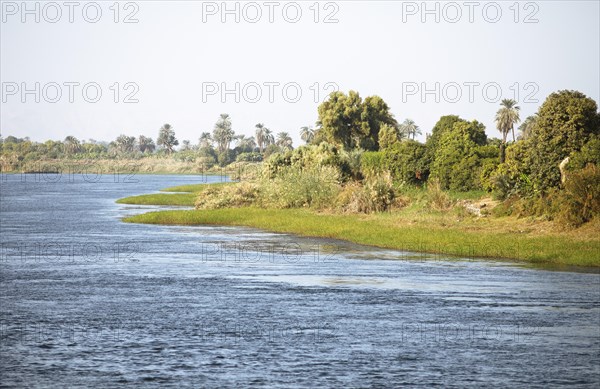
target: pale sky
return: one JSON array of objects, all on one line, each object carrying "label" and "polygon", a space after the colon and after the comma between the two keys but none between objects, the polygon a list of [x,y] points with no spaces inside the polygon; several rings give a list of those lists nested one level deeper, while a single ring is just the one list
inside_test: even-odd
[{"label": "pale sky", "polygon": [[[147,1],[121,2],[117,16],[114,1],[78,2],[71,8],[60,1],[49,5],[45,2],[28,2],[29,15],[19,2],[2,1],[0,78],[2,82],[1,135],[30,136],[33,140],[62,139],[71,134],[81,139],[112,140],[120,134],[156,136],[163,123],[172,124],[179,140],[190,139],[194,145],[202,131],[211,131],[220,113],[230,113],[235,132],[253,136],[255,124],[261,122],[275,132],[287,131],[299,145],[299,127],[316,122],[318,105],[333,88],[358,91],[363,98],[375,94],[384,98],[399,121],[411,118],[427,133],[442,115],[451,114],[484,122],[489,136],[498,137],[493,120],[501,98],[514,98],[520,102],[522,119],[533,113],[551,92],[563,89],[576,89],[600,102],[600,2],[594,1],[516,1],[428,2],[425,10],[422,2],[380,1],[290,2],[227,2],[230,14],[225,13],[221,2],[179,1]],[[94,101],[97,86],[102,94],[97,103],[85,101],[82,86],[87,85],[86,99]],[[234,91],[239,82],[239,103],[234,92],[221,96],[222,87]],[[123,102],[130,92],[135,103]],[[40,103],[35,102],[37,81]],[[35,91],[22,95],[23,87]],[[436,82],[440,101],[436,102]],[[126,18],[137,23],[123,23]],[[74,93],[69,102],[70,87]]]}]

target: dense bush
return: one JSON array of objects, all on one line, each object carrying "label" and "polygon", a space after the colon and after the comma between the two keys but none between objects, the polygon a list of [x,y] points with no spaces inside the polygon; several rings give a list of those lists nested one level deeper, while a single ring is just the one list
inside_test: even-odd
[{"label": "dense bush", "polygon": [[259,203],[260,188],[256,183],[243,182],[232,185],[216,186],[209,186],[198,195],[195,204],[195,209],[214,209],[230,207],[240,207],[253,205]]},{"label": "dense bush", "polygon": [[312,207],[317,209],[330,207],[332,201],[336,196],[339,190],[340,175],[338,169],[332,166],[314,166],[310,167],[290,166],[286,166],[280,168],[276,176],[271,179],[267,178],[261,182],[261,189],[263,196],[264,203],[273,206],[282,208],[305,207]]},{"label": "dense bush", "polygon": [[362,213],[382,212],[390,209],[394,203],[396,197],[391,177],[388,173],[367,178],[363,184],[356,182],[348,183],[339,193],[336,199],[335,203],[338,208],[345,212]]},{"label": "dense bush", "polygon": [[558,220],[570,226],[578,226],[600,215],[600,169],[594,164],[589,164],[583,169],[571,172],[567,176],[565,184],[565,190],[561,200],[562,208],[559,214]]},{"label": "dense bush", "polygon": [[483,165],[492,163],[498,158],[497,149],[492,146],[486,146],[487,139],[485,133],[485,127],[476,121],[469,122],[461,121],[456,121],[452,129],[445,131],[439,140],[431,167],[431,177],[438,179],[442,189],[465,191],[479,189],[483,186],[480,180]]},{"label": "dense bush", "polygon": [[236,162],[261,162],[263,159],[262,154],[261,154],[257,152],[244,152],[239,154],[236,158]]}]

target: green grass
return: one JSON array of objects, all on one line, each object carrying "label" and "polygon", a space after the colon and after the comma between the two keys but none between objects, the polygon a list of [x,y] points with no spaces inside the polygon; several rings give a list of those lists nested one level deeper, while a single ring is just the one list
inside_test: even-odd
[{"label": "green grass", "polygon": [[163,192],[181,192],[179,193],[165,193],[147,194],[123,198],[115,201],[120,204],[147,205],[188,206],[193,207],[197,196],[204,190],[210,187],[228,185],[232,183],[215,183],[210,185],[204,184],[193,184],[183,185],[166,188],[161,190]]},{"label": "green grass", "polygon": [[189,206],[193,207],[197,196],[197,193],[177,193],[169,194],[159,193],[157,194],[148,194],[123,198],[116,201],[117,203],[124,204],[147,205],[158,205],[181,206]]},{"label": "green grass", "polygon": [[522,260],[539,264],[589,266],[600,267],[600,240],[574,240],[572,236],[542,235],[531,233],[518,233],[486,229],[469,231],[462,228],[453,227],[435,224],[442,218],[447,216],[433,214],[413,223],[402,218],[395,213],[363,215],[322,214],[303,209],[265,209],[249,207],[231,209],[164,211],[146,213],[125,218],[124,222],[173,225],[231,225],[254,227],[282,233],[292,233],[304,236],[341,239],[361,244],[393,249],[451,255],[470,258],[505,258]]},{"label": "green grass", "polygon": [[214,183],[208,184],[204,183],[198,184],[190,184],[175,186],[167,188],[161,190],[161,192],[185,192],[196,193],[200,192],[205,189],[210,185],[210,187],[229,185],[233,183],[227,182],[222,183]]}]

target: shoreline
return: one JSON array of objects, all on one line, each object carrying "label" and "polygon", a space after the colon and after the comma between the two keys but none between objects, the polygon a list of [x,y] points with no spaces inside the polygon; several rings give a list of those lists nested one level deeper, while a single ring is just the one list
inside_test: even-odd
[{"label": "shoreline", "polygon": [[[170,225],[209,225],[250,227],[277,233],[287,233],[307,237],[343,240],[348,242],[380,248],[473,259],[511,260],[538,266],[600,268],[600,240],[594,239],[574,240],[573,234],[547,232],[513,232],[500,229],[488,220],[481,221],[481,230],[470,225],[459,227],[436,225],[427,220],[408,222],[399,218],[402,211],[367,215],[316,212],[308,209],[287,209],[242,207],[205,210],[186,209],[153,211],[123,218],[124,222],[132,223]],[[116,200],[120,204],[193,206],[194,200],[202,188],[210,185],[200,184],[189,188],[187,193],[171,193],[173,188],[164,188],[161,193],[135,196]],[[520,221],[517,227],[525,222]]]}]

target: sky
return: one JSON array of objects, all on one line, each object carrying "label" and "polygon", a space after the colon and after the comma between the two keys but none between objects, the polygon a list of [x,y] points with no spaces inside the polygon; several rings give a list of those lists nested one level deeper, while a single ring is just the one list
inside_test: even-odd
[{"label": "sky", "polygon": [[156,136],[163,123],[171,123],[179,140],[189,139],[194,145],[202,132],[211,131],[221,112],[230,114],[236,134],[254,135],[254,124],[261,123],[275,132],[288,131],[297,145],[301,143],[298,130],[317,121],[317,107],[332,90],[358,91],[362,97],[378,95],[384,99],[399,122],[411,117],[422,129],[421,141],[442,115],[453,114],[485,124],[488,136],[498,137],[493,118],[503,97],[518,100],[522,119],[534,113],[551,92],[566,89],[578,90],[600,102],[600,1],[484,1],[462,2],[359,1],[235,2],[168,1],[80,2],[33,2],[1,1],[2,17],[0,28],[0,77],[2,86],[0,128],[2,136],[29,137],[34,141],[61,140],[71,134],[80,139],[112,140],[121,134]]}]

